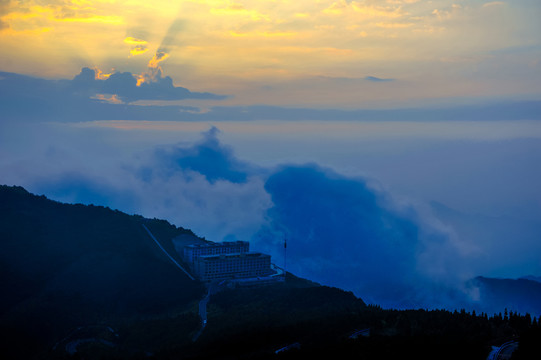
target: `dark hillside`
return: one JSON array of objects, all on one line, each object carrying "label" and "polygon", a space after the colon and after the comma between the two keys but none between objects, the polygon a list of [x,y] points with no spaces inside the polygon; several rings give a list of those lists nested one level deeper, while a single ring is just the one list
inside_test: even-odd
[{"label": "dark hillside", "polygon": [[[33,357],[35,349],[50,345],[76,327],[126,318],[155,316],[186,309],[187,305],[198,299],[205,292],[201,284],[190,280],[164,256],[141,226],[144,221],[158,239],[170,239],[188,230],[177,228],[164,221],[145,219],[139,216],[131,216],[104,207],[62,204],[29,193],[21,187],[0,186],[0,280],[0,325],[4,344],[20,343],[21,358]],[[171,241],[163,241],[164,247]]]},{"label": "dark hillside", "polygon": [[[413,310],[409,311],[384,310],[376,306],[367,306],[350,292],[317,284],[288,273],[287,282],[252,288],[225,289],[211,295],[206,308],[208,324],[201,328],[198,302],[207,295],[203,284],[188,279],[159,249],[143,228],[144,223],[166,249],[173,253],[172,239],[182,234],[194,236],[191,231],[173,226],[165,221],[129,215],[103,207],[61,204],[29,193],[21,187],[0,186],[0,342],[2,359],[260,359],[303,358],[378,359],[409,357],[420,359],[485,359],[493,346],[518,340],[517,358],[532,358],[540,341],[539,319],[511,312],[492,316],[462,312]],[[525,283],[496,282],[490,286],[498,295],[511,291],[538,301],[537,284],[524,279]],[[275,354],[277,350],[290,346],[289,350]],[[492,280],[476,279],[487,285]]]}]

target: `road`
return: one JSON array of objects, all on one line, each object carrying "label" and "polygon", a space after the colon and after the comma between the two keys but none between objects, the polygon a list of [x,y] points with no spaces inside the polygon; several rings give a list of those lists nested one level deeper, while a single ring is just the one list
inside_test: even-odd
[{"label": "road", "polygon": [[501,346],[493,349],[493,350],[489,355],[487,359],[488,360],[507,360],[511,358],[512,353],[516,350],[518,346],[518,342],[516,341],[510,341],[506,343],[505,343]]},{"label": "road", "polygon": [[199,315],[201,319],[204,328],[207,322],[207,304],[210,298],[210,290],[203,299],[200,300],[199,305]]},{"label": "road", "polygon": [[199,305],[199,315],[201,319],[201,327],[197,333],[193,336],[192,340],[193,342],[197,341],[197,340],[203,332],[207,324],[207,305],[210,298],[211,292],[210,287],[206,295],[200,300]]},{"label": "road", "polygon": [[227,281],[226,280],[219,282],[213,282],[208,285],[208,291],[206,295],[199,301],[199,315],[201,319],[201,327],[199,331],[193,336],[192,341],[195,342],[203,332],[207,324],[207,305],[211,295],[220,292],[227,285]]},{"label": "road", "polygon": [[174,264],[188,276],[191,280],[195,280],[193,276],[186,271],[176,260],[169,255],[169,254],[162,246],[150,231],[146,226],[145,224],[142,224],[143,227],[147,232],[152,239],[164,253]]}]

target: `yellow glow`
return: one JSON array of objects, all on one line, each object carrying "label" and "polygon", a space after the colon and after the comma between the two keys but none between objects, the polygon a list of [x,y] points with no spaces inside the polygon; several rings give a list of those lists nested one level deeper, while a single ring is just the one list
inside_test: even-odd
[{"label": "yellow glow", "polygon": [[159,63],[165,60],[170,56],[168,53],[162,52],[157,52],[149,62],[148,65],[149,68],[157,68],[159,67]]},{"label": "yellow glow", "polygon": [[356,2],[353,2],[352,5],[353,10],[358,13],[367,17],[376,17],[393,18],[397,18],[401,17],[405,15],[401,9],[402,8],[388,7],[364,6]]},{"label": "yellow glow", "polygon": [[[250,95],[249,86],[276,81],[286,82],[314,76],[363,78],[370,75],[393,78],[424,76],[408,67],[418,62],[436,61],[440,59],[469,58],[478,53],[490,53],[495,49],[516,48],[520,45],[536,48],[534,37],[511,36],[512,26],[523,26],[509,15],[520,10],[508,1],[461,2],[454,0],[423,1],[417,0],[280,0],[258,1],[236,0],[145,0],[35,0],[15,1],[1,4],[0,19],[0,70],[70,79],[84,66],[96,66],[136,74],[138,85],[155,80],[157,76],[171,76],[177,86],[183,86],[200,91],[227,93],[233,88]],[[402,84],[398,82],[384,84],[388,87]],[[531,58],[524,66],[538,60]],[[354,96],[371,96],[367,92]],[[433,69],[432,78],[439,72]]]},{"label": "yellow glow", "polygon": [[380,22],[375,25],[381,28],[386,28],[390,29],[397,28],[407,28],[411,27],[415,25],[414,23],[388,23]]},{"label": "yellow glow", "polygon": [[263,32],[243,33],[239,33],[234,31],[230,31],[229,34],[233,37],[292,37],[298,34],[291,32]]},{"label": "yellow glow", "polygon": [[345,11],[347,11],[348,5],[346,1],[344,0],[339,0],[341,1],[334,2],[331,6],[321,11],[325,14],[335,15],[339,15],[343,13]]},{"label": "yellow glow", "polygon": [[93,15],[95,16],[79,17],[54,18],[55,21],[68,22],[94,23],[101,23],[114,24],[119,25],[124,23],[123,18],[118,16],[105,16]]},{"label": "yellow glow", "polygon": [[137,79],[137,81],[136,86],[138,87],[142,85],[146,81],[143,75],[136,75]]},{"label": "yellow glow", "polygon": [[227,16],[243,16],[248,17],[255,21],[260,20],[269,20],[269,17],[255,10],[251,10],[247,9],[241,4],[234,3],[224,8],[214,8],[210,9],[210,13],[214,15]]},{"label": "yellow glow", "polygon": [[126,37],[124,40],[124,41],[126,44],[135,45],[146,45],[148,42],[144,40],[132,37]]},{"label": "yellow glow", "polygon": [[139,45],[130,50],[130,56],[135,56],[140,55],[146,53],[149,49],[142,45]]}]

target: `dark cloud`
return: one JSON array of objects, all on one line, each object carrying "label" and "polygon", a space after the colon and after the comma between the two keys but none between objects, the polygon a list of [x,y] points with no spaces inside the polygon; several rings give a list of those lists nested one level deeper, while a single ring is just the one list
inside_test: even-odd
[{"label": "dark cloud", "polygon": [[143,178],[151,179],[155,167],[160,171],[160,176],[170,177],[181,171],[192,171],[202,175],[212,184],[219,180],[223,180],[235,183],[245,183],[249,174],[253,169],[251,166],[238,160],[234,155],[232,149],[220,143],[217,137],[219,130],[213,126],[209,131],[203,133],[203,139],[192,146],[188,147],[179,146],[163,148],[157,150],[152,169],[148,167],[142,170]]},{"label": "dark cloud", "polygon": [[[0,102],[5,120],[83,121],[104,120],[156,120],[173,121],[177,120],[202,121],[304,120],[363,121],[452,121],[457,120],[468,121],[501,120],[541,120],[541,101],[510,101],[488,102],[484,104],[443,108],[431,108],[374,110],[366,109],[352,110],[297,108],[289,108],[273,106],[215,106],[203,112],[197,107],[173,106],[134,106],[129,103],[136,100],[225,99],[226,96],[209,93],[192,92],[185,88],[174,86],[170,77],[162,77],[161,70],[157,67],[152,80],[137,86],[137,77],[129,72],[112,74],[107,80],[96,79],[94,70],[84,67],[81,72],[71,80],[48,80],[12,73],[0,72]],[[121,105],[108,103],[95,98],[96,94],[114,95],[125,102]]]},{"label": "dark cloud", "polygon": [[[325,283],[352,290],[364,299],[384,306],[403,307],[432,307],[437,302],[449,302],[444,296],[463,296],[450,283],[453,275],[447,272],[451,268],[446,268],[443,274],[434,274],[432,261],[441,261],[441,256],[430,258],[434,249],[447,252],[442,256],[449,260],[457,256],[447,234],[425,223],[420,214],[412,207],[399,208],[393,205],[384,192],[374,190],[362,179],[350,179],[315,165],[300,166],[285,166],[268,178],[265,188],[271,196],[274,205],[267,213],[271,224],[257,234],[257,244],[269,244],[288,238],[288,262],[291,272]],[[447,293],[438,299],[437,288],[439,292],[443,290]],[[447,267],[446,260],[436,266]]]},{"label": "dark cloud", "polygon": [[[119,72],[112,74],[107,80],[95,79],[95,70],[87,68],[83,68],[80,73],[71,80],[48,80],[12,73],[0,72],[0,103],[5,121],[13,120],[50,121],[83,121],[121,119],[170,120],[193,119],[193,114],[198,112],[200,108],[177,106],[133,106],[128,103],[138,100],[220,99],[227,97],[209,93],[192,92],[185,88],[174,86],[170,77],[160,77],[152,82],[146,82],[137,87],[137,78],[129,72]],[[110,104],[95,97],[99,94],[113,96],[126,104]]]},{"label": "dark cloud", "polygon": [[[247,239],[259,229],[264,220],[265,211],[270,207],[270,197],[264,189],[264,179],[254,175],[259,169],[237,159],[230,148],[218,142],[218,129],[213,128],[203,134],[201,140],[191,144],[164,146],[142,153],[135,159],[112,160],[119,152],[111,151],[111,157],[100,156],[96,159],[89,159],[97,150],[90,144],[85,149],[78,139],[66,139],[76,144],[69,147],[76,153],[84,153],[84,162],[78,157],[70,160],[63,150],[50,151],[37,161],[41,163],[33,176],[23,175],[23,181],[5,180],[21,178],[16,174],[18,166],[0,168],[0,181],[20,184],[39,194],[44,194],[58,201],[106,206],[126,212],[167,219],[177,225],[191,228],[195,232],[218,242],[227,236]],[[98,131],[95,135],[97,142],[103,133]],[[105,148],[102,153],[110,152]]]},{"label": "dark cloud", "polygon": [[225,96],[208,93],[204,93],[192,92],[185,88],[181,87],[174,87],[171,76],[162,77],[160,71],[153,81],[144,82],[137,87],[137,77],[129,72],[118,72],[114,73],[105,80],[95,79],[95,71],[88,68],[83,68],[80,74],[75,77],[72,82],[74,92],[86,91],[92,93],[112,94],[116,95],[125,102],[131,102],[139,100],[170,100],[193,99],[209,99],[220,100],[225,98]]},{"label": "dark cloud", "polygon": [[380,78],[372,76],[367,76],[363,79],[373,82],[388,82],[395,81],[395,79],[389,78]]}]

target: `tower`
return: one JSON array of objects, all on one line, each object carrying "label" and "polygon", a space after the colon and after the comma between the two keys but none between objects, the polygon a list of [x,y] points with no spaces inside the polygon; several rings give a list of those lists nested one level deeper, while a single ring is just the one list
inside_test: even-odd
[{"label": "tower", "polygon": [[283,269],[284,273],[284,282],[286,279],[287,270],[286,264],[287,266],[287,238],[288,237],[284,236],[284,265]]}]

